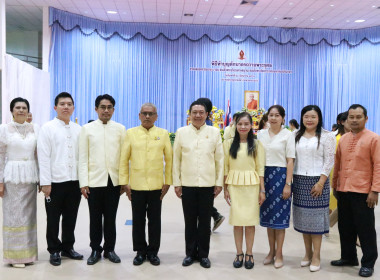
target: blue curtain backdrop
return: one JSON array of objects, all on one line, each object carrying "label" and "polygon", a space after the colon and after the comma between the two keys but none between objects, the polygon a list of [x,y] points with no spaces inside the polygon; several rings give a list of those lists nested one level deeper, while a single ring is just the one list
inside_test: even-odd
[{"label": "blue curtain backdrop", "polygon": [[[81,125],[97,117],[94,108],[94,101],[97,95],[107,93],[113,95],[116,101],[116,109],[113,119],[124,124],[128,128],[139,125],[138,114],[141,105],[147,101],[157,105],[159,117],[156,125],[173,131],[186,124],[186,112],[191,102],[200,97],[209,97],[215,106],[225,110],[229,98],[232,112],[240,110],[244,104],[244,90],[260,91],[260,107],[268,108],[274,104],[281,104],[287,111],[287,121],[293,118],[299,120],[301,108],[312,103],[320,106],[324,115],[325,128],[330,129],[336,118],[337,114],[348,109],[350,104],[359,103],[367,107],[369,115],[368,128],[380,133],[380,27],[357,30],[324,30],[180,25],[109,23],[50,9],[50,21],[52,32],[52,44],[50,60],[52,99],[61,91],[69,91],[74,97],[76,108],[73,118],[77,117]],[[292,73],[253,73],[250,78],[240,77],[241,72],[192,71],[191,67],[213,69],[253,69],[252,67],[212,66],[211,61],[254,63],[271,63],[274,70],[290,70]],[[256,81],[225,81],[226,73],[243,80],[247,79]],[[245,61],[238,60],[240,49],[245,53]],[[53,109],[51,115],[56,116]]]}]

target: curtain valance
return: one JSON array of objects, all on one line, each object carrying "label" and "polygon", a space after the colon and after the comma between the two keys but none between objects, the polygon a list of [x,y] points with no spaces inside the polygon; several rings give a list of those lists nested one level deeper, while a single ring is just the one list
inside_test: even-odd
[{"label": "curtain valance", "polygon": [[162,35],[169,40],[177,40],[183,36],[187,37],[190,41],[199,41],[206,35],[211,41],[218,42],[229,37],[233,41],[237,43],[243,42],[249,38],[258,43],[265,43],[271,39],[280,44],[292,43],[295,44],[300,41],[304,41],[309,45],[316,45],[323,41],[331,45],[338,45],[346,41],[349,45],[354,46],[360,44],[362,41],[367,40],[372,43],[380,43],[380,26],[370,28],[345,30],[317,29],[286,28],[270,27],[228,26],[216,25],[167,24],[139,23],[115,22],[108,22],[74,14],[54,8],[50,8],[50,25],[59,24],[64,30],[68,31],[78,27],[84,35],[89,35],[95,32],[105,39],[108,39],[116,34],[128,41],[138,34],[141,34],[146,40],[152,40]]}]

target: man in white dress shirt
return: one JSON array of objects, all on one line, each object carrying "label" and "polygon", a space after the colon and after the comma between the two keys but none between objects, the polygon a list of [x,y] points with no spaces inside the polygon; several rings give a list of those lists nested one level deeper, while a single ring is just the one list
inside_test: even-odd
[{"label": "man in white dress shirt", "polygon": [[219,129],[205,124],[207,116],[207,110],[205,104],[199,101],[194,101],[190,107],[190,114],[191,124],[185,127],[179,128],[177,132],[173,149],[173,183],[177,195],[182,201],[185,223],[186,256],[181,265],[188,266],[192,264],[195,259],[199,259],[201,267],[208,268],[212,265],[208,257],[210,244],[210,229],[211,215],[214,198],[222,191],[224,171],[224,156],[221,137]]},{"label": "man in white dress shirt", "polygon": [[[83,259],[83,255],[76,252],[73,248],[75,240],[74,233],[79,205],[81,197],[79,186],[77,166],[78,158],[78,141],[81,128],[78,124],[71,122],[70,118],[74,110],[74,102],[71,95],[66,92],[61,92],[55,99],[55,104],[54,108],[57,113],[57,117],[43,125],[40,131],[37,145],[40,174],[40,181],[41,189],[46,198],[45,205],[47,216],[47,228],[46,235],[51,264],[57,266],[61,264],[60,251],[63,256],[79,260]],[[62,216],[62,242],[59,238],[60,217]]]},{"label": "man in white dress shirt", "polygon": [[[123,191],[119,185],[119,163],[121,146],[125,136],[125,127],[119,123],[112,121],[111,118],[114,112],[115,101],[112,96],[105,94],[97,97],[95,101],[95,110],[98,115],[98,119],[83,126],[79,138],[79,178],[82,195],[88,200],[90,219],[90,245],[92,252],[87,261],[87,265],[92,265],[98,262],[101,257],[101,252],[104,251],[104,257],[109,259],[112,263],[120,263],[120,259],[114,251],[116,240],[116,227],[115,222],[120,195]],[[101,246],[103,235],[104,230],[104,244]]]}]

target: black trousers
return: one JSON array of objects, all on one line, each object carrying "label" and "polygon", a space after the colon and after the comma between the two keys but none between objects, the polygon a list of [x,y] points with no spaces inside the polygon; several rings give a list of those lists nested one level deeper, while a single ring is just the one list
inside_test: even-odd
[{"label": "black trousers", "polygon": [[[120,186],[113,186],[111,179],[109,178],[107,187],[101,187],[89,188],[90,192],[88,198],[88,202],[90,218],[90,247],[94,250],[101,252],[104,250],[106,252],[114,251],[116,240],[116,224],[115,224],[118,205],[120,197]],[[104,230],[104,244],[102,248],[101,244],[103,237],[103,228]]]},{"label": "black trousers", "polygon": [[[139,254],[152,256],[153,255],[157,255],[160,247],[161,227],[161,211],[162,201],[160,200],[161,190],[145,191],[140,191],[132,190],[131,195],[133,223],[132,233],[133,243],[133,250],[138,252]],[[149,244],[147,244],[145,231],[146,225],[146,215],[148,219],[148,232]]]},{"label": "black trousers", "polygon": [[375,264],[378,255],[375,224],[374,208],[368,208],[366,201],[368,194],[348,192],[338,192],[338,227],[340,235],[341,254],[341,258],[345,260],[357,260],[356,241],[358,235],[359,238],[363,255],[361,261],[361,266],[369,268],[373,268]]},{"label": "black trousers", "polygon": [[210,226],[211,220],[211,215],[214,198],[214,187],[182,187],[182,202],[185,224],[186,255],[196,258],[207,258],[209,254],[210,242],[210,234],[211,230]]},{"label": "black trousers", "polygon": [[[74,234],[78,210],[81,198],[81,194],[79,186],[79,181],[66,181],[68,182],[56,183],[51,183],[50,203],[45,198],[45,206],[47,217],[47,225],[46,236],[49,254],[62,251],[72,249],[75,242],[75,236]],[[59,238],[60,217],[62,216],[62,220],[61,241]]]}]

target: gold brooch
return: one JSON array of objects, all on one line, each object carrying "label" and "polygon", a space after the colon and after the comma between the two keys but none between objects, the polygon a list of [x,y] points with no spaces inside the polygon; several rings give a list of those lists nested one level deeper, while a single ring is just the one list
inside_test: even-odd
[{"label": "gold brooch", "polygon": [[160,137],[156,136],[158,137],[155,137],[155,140],[160,140]]}]

